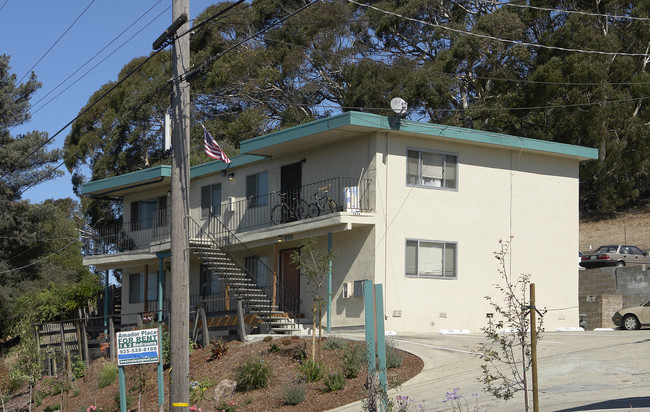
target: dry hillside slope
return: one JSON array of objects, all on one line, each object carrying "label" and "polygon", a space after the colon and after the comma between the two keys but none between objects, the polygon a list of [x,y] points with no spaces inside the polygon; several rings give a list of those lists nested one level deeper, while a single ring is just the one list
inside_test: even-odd
[{"label": "dry hillside slope", "polygon": [[646,251],[650,251],[650,212],[630,212],[620,215],[615,218],[597,221],[580,221],[579,250],[584,253],[589,251],[590,247],[594,250],[601,245],[623,243],[635,245]]}]

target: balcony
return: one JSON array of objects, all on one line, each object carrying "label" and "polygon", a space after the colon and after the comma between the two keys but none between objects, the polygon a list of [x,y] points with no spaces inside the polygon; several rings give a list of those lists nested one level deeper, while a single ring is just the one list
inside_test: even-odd
[{"label": "balcony", "polygon": [[[229,198],[222,201],[219,210],[209,211],[219,218],[230,231],[236,234],[253,230],[339,212],[358,213],[366,213],[373,210],[372,200],[370,194],[371,181],[367,179],[337,177],[305,185],[295,192],[286,194],[274,192],[258,197],[240,200]],[[152,244],[170,241],[170,220],[165,209],[158,212],[154,218],[132,222],[124,222],[85,230],[83,236],[85,256],[93,256],[111,254],[150,248]],[[287,206],[282,213],[277,206],[284,202]],[[329,197],[333,202],[330,208]],[[273,217],[274,207],[277,215]],[[313,206],[317,203],[322,207]]]}]

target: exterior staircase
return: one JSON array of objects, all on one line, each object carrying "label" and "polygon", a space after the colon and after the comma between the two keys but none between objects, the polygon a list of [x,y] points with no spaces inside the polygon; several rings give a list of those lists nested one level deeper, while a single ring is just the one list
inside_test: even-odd
[{"label": "exterior staircase", "polygon": [[[291,296],[274,275],[273,271],[264,264],[231,232],[220,221],[217,217],[212,216],[206,230],[190,217],[190,246],[201,259],[208,270],[222,280],[228,288],[232,296],[242,301],[245,311],[258,316],[268,326],[270,331],[284,334],[299,331],[296,320],[299,309],[299,297]],[[266,272],[261,278],[266,279],[276,279],[274,285],[260,285],[256,275],[246,268],[253,267]]]}]

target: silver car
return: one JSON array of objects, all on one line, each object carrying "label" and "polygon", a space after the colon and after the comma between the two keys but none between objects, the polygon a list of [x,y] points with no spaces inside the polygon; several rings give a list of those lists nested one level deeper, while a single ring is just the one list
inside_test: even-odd
[{"label": "silver car", "polygon": [[630,245],[605,245],[600,247],[595,251],[582,256],[579,265],[588,269],[592,268],[610,266],[625,266],[631,264],[650,264],[650,258],[647,253],[636,246]]}]

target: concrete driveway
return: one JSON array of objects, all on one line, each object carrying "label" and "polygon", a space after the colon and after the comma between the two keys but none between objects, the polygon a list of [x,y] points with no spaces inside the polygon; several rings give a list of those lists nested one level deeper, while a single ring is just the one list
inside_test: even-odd
[{"label": "concrete driveway", "polygon": [[[538,348],[539,411],[547,411],[650,410],[650,330],[628,331],[617,330],[598,332],[544,332]],[[476,399],[474,393],[478,394],[478,406],[480,411],[525,411],[523,392],[519,392],[509,401],[496,400],[482,391],[480,359],[473,353],[485,339],[481,334],[463,335],[413,334],[393,337],[399,348],[414,353],[424,360],[424,368],[421,373],[395,390],[390,390],[390,396],[406,396],[416,401],[415,405],[422,403],[427,411],[451,410],[448,404],[442,402],[448,393],[456,387],[469,403],[467,410],[473,411]],[[361,411],[360,402],[336,409],[336,411]],[[340,336],[364,339],[359,335],[355,336],[347,334]],[[532,412],[532,393],[530,403]]]}]

